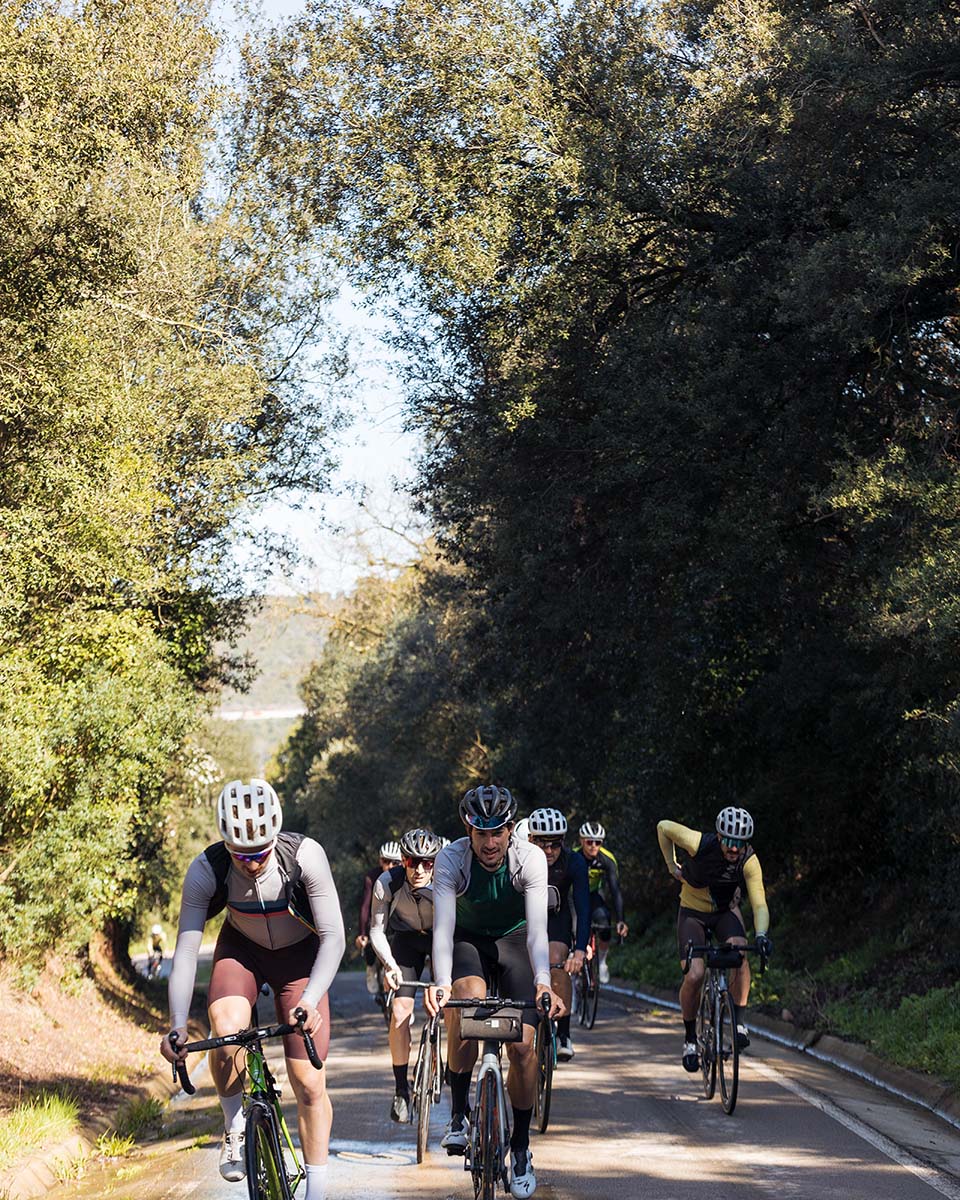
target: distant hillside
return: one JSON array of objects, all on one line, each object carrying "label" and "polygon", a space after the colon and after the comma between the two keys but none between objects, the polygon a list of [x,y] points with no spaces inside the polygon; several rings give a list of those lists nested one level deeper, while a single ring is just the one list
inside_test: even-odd
[{"label": "distant hillside", "polygon": [[311,664],[321,651],[330,628],[329,613],[337,608],[341,600],[323,593],[306,596],[291,597],[275,596],[266,598],[259,612],[253,616],[248,632],[237,647],[238,652],[249,657],[255,663],[257,672],[249,692],[241,693],[231,690],[224,692],[221,706],[223,710],[289,708],[299,704],[298,686]]}]

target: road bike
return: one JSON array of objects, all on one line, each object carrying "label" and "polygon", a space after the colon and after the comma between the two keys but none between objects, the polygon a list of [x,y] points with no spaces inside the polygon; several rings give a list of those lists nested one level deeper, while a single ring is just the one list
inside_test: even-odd
[{"label": "road bike", "polygon": [[[292,1140],[280,1105],[280,1090],[266,1060],[261,1042],[297,1032],[303,1037],[309,1061],[319,1071],[323,1066],[312,1038],[302,1026],[307,1014],[303,1009],[296,1009],[297,1023],[250,1028],[234,1034],[188,1043],[179,1048],[189,1053],[235,1046],[245,1053],[245,1068],[242,1073],[245,1122],[245,1161],[249,1200],[290,1200],[305,1174]],[[172,1068],[183,1089],[189,1095],[196,1093],[184,1063],[179,1061]],[[171,1045],[177,1050],[176,1034],[171,1034]]]},{"label": "road bike", "polygon": [[445,1008],[474,1009],[472,1014],[461,1013],[460,1038],[481,1041],[480,1063],[476,1086],[470,1142],[467,1148],[464,1167],[472,1173],[476,1200],[494,1200],[498,1181],[507,1193],[511,1187],[512,1166],[509,1148],[510,1132],[508,1109],[501,1064],[502,1043],[521,1041],[523,1037],[522,1010],[538,1009],[545,1022],[549,1008],[549,998],[544,996],[542,1006],[535,1001],[518,1001],[492,996],[481,999],[448,1000]]},{"label": "road bike", "polygon": [[592,926],[582,967],[574,982],[574,996],[573,1005],[580,1025],[591,1030],[595,1024],[598,1008],[600,987],[599,976],[599,957],[596,934],[598,926]]},{"label": "road bike", "polygon": [[164,956],[162,950],[153,950],[148,956],[145,973],[148,980],[154,981],[158,980],[161,976],[163,960]]},{"label": "road bike", "polygon": [[[744,953],[759,952],[756,945],[738,945],[727,942],[696,947],[691,940],[686,947],[683,973],[687,974],[694,956],[702,956],[705,961],[705,973],[697,1019],[697,1047],[701,1070],[704,1097],[709,1100],[714,1096],[719,1079],[721,1104],[725,1114],[732,1114],[737,1101],[739,1085],[739,1047],[737,1037],[735,1006],[728,990],[727,971],[742,966]],[[766,959],[761,952],[760,965],[761,973],[766,969]]]}]

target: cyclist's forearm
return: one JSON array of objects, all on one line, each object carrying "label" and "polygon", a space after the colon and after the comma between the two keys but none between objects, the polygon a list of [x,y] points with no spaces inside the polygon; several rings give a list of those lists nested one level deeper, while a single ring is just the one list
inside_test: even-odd
[{"label": "cyclist's forearm", "polygon": [[551,981],[547,910],[545,899],[547,880],[546,864],[544,860],[541,880],[538,885],[530,886],[525,892],[525,911],[527,927],[526,937],[528,954],[537,985],[550,986]]},{"label": "cyclist's forearm", "polygon": [[747,860],[744,869],[744,878],[753,915],[755,932],[759,934],[765,934],[769,931],[770,918],[765,896],[765,892],[761,867],[758,859],[754,856]]},{"label": "cyclist's forearm", "polygon": [[369,932],[369,941],[374,951],[383,964],[389,968],[395,967],[395,965],[386,932],[387,906],[375,898]]},{"label": "cyclist's forearm", "polygon": [[575,949],[585,952],[589,941],[591,924],[591,911],[589,881],[589,874],[584,870],[583,874],[576,879],[573,884],[574,896],[574,905],[576,917],[576,936]]}]

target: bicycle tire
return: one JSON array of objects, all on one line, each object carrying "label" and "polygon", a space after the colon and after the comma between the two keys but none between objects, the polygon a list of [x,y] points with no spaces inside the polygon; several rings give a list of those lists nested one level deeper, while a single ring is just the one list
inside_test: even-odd
[{"label": "bicycle tire", "polygon": [[720,1020],[717,1032],[718,1060],[721,1104],[727,1116],[733,1113],[737,1101],[739,1081],[739,1049],[737,1043],[736,1018],[732,997],[725,991],[720,1000],[719,1011]]},{"label": "bicycle tire", "polygon": [[536,1032],[537,1086],[535,1102],[535,1114],[540,1132],[545,1133],[548,1128],[552,1095],[552,1086],[555,1057],[555,1037],[553,1021],[540,1020]]},{"label": "bicycle tire", "polygon": [[245,1128],[245,1161],[249,1200],[293,1200],[289,1182],[272,1111],[265,1103],[254,1101],[248,1109]]},{"label": "bicycle tire", "polygon": [[588,1000],[592,989],[593,967],[590,961],[586,959],[578,980],[578,1018],[581,1026],[586,1026],[588,1013]]},{"label": "bicycle tire", "polygon": [[713,989],[709,976],[704,981],[697,1018],[697,1042],[702,1078],[703,1092],[705,1099],[710,1100],[716,1092],[717,1066],[715,1050],[715,1036],[713,1012]]},{"label": "bicycle tire", "polygon": [[599,969],[591,970],[589,988],[586,998],[585,1028],[592,1030],[595,1024],[598,1010],[600,988],[599,975]]},{"label": "bicycle tire", "polygon": [[495,1200],[497,1184],[500,1174],[499,1119],[496,1091],[493,1080],[486,1074],[481,1083],[475,1152],[471,1166],[474,1177],[474,1187],[477,1200]]},{"label": "bicycle tire", "polygon": [[413,1102],[416,1108],[417,1132],[417,1163],[422,1164],[426,1156],[428,1147],[431,1109],[433,1090],[433,1073],[434,1065],[431,1040],[429,1036],[429,1024],[426,1024],[421,1035],[421,1042],[414,1082]]}]

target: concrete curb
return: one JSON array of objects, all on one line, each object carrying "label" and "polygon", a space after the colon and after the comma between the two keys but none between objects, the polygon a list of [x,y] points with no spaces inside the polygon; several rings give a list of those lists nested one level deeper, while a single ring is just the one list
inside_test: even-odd
[{"label": "concrete curb", "polygon": [[[928,1111],[956,1129],[960,1129],[960,1095],[947,1083],[911,1070],[890,1064],[859,1043],[847,1042],[837,1037],[809,1030],[751,1011],[749,1015],[750,1031],[771,1042],[794,1050],[849,1073],[888,1093]],[[644,985],[642,989],[627,986],[628,980],[617,984],[603,985],[601,990],[620,997],[632,999],[679,1011],[676,993]]]},{"label": "concrete curb", "polygon": [[[28,1157],[16,1163],[7,1171],[0,1174],[0,1199],[5,1200],[31,1200],[44,1195],[67,1177],[73,1164],[90,1156],[100,1136],[114,1129],[122,1113],[130,1104],[129,1100],[111,1114],[81,1121],[77,1132],[64,1139],[41,1146]],[[135,1099],[157,1099],[166,1104],[181,1091],[179,1082],[174,1083],[169,1065],[164,1064],[164,1068],[137,1088]],[[191,1038],[199,1039],[207,1036],[207,1028],[191,1020],[188,1026]]]}]

